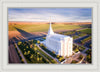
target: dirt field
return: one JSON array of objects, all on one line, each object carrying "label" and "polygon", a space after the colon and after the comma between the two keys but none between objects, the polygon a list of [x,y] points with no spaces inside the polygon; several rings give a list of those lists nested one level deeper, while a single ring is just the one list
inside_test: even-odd
[{"label": "dirt field", "polygon": [[13,44],[10,44],[9,49],[9,63],[20,63],[21,62],[17,53]]}]

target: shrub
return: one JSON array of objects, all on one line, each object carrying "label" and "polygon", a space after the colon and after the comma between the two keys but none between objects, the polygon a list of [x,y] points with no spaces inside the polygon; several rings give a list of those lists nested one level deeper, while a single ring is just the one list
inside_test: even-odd
[{"label": "shrub", "polygon": [[51,51],[53,52],[54,55],[55,53],[55,51]]},{"label": "shrub", "polygon": [[82,59],[83,57],[83,55],[80,55],[78,59]]},{"label": "shrub", "polygon": [[21,59],[22,62],[24,62],[24,59]]},{"label": "shrub", "polygon": [[74,64],[78,62],[76,60],[72,60],[71,64],[72,63],[74,63]]}]

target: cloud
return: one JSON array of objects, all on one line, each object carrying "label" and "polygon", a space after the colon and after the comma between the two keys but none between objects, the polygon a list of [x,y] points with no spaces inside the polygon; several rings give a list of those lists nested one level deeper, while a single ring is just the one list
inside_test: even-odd
[{"label": "cloud", "polygon": [[51,17],[51,21],[54,22],[91,22],[92,20],[91,19],[90,10],[88,13],[88,10],[82,11],[84,10],[80,10],[80,9],[75,11],[75,9],[67,10],[69,9],[65,10],[67,9],[8,9],[8,20],[11,21],[28,21],[37,22],[38,21],[39,22],[44,21],[42,22],[50,21],[50,17]]}]

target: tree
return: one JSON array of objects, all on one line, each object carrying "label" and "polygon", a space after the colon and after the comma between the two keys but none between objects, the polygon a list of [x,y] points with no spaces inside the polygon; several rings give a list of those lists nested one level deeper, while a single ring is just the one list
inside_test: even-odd
[{"label": "tree", "polygon": [[43,46],[42,42],[40,45],[41,46]]},{"label": "tree", "polygon": [[36,52],[37,48],[35,46],[34,48],[35,54],[36,56]]},{"label": "tree", "polygon": [[38,48],[34,47],[34,51],[38,50],[36,49]]},{"label": "tree", "polygon": [[39,61],[39,57],[37,57],[37,61]]},{"label": "tree", "polygon": [[25,47],[28,48],[28,46]]},{"label": "tree", "polygon": [[79,59],[82,59],[83,57],[83,55],[81,55],[80,54]]},{"label": "tree", "polygon": [[36,47],[36,44],[34,44],[34,47]]},{"label": "tree", "polygon": [[55,62],[54,58],[52,61],[51,59],[52,63],[56,63]]},{"label": "tree", "polygon": [[40,61],[42,61],[42,57],[40,57]]},{"label": "tree", "polygon": [[21,59],[22,62],[24,62],[24,59]]},{"label": "tree", "polygon": [[40,41],[38,39],[37,43],[40,44]]},{"label": "tree", "polygon": [[19,41],[18,44],[19,45],[23,42]]},{"label": "tree", "polygon": [[33,54],[31,54],[30,58],[32,59],[33,58]]},{"label": "tree", "polygon": [[53,52],[54,55],[55,53],[55,51],[51,51]]},{"label": "tree", "polygon": [[87,55],[86,58],[87,62],[91,63],[91,55]]},{"label": "tree", "polygon": [[31,44],[30,47],[31,48],[34,46]]},{"label": "tree", "polygon": [[78,52],[79,51],[77,47],[75,50],[75,52]]},{"label": "tree", "polygon": [[39,52],[37,52],[37,58],[39,58]]},{"label": "tree", "polygon": [[25,50],[24,55],[28,55],[27,54]]},{"label": "tree", "polygon": [[30,51],[28,51],[28,54],[30,54]]},{"label": "tree", "polygon": [[59,55],[57,55],[57,58],[59,58]]}]

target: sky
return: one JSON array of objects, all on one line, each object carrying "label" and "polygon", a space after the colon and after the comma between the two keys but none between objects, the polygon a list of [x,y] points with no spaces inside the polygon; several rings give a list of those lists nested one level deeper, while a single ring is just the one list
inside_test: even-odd
[{"label": "sky", "polygon": [[92,22],[92,9],[90,8],[9,8],[8,11],[8,21],[21,21],[36,22],[49,22],[47,21],[56,22]]}]

